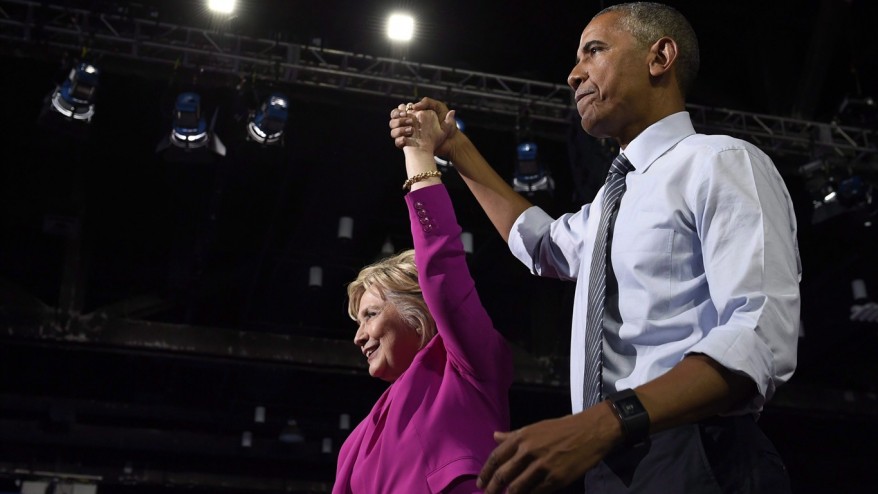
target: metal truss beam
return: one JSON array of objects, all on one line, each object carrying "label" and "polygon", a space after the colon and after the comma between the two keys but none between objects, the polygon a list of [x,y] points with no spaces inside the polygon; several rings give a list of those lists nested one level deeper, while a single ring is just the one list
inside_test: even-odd
[{"label": "metal truss beam", "polygon": [[[239,35],[234,33],[172,24],[148,18],[135,18],[126,10],[100,12],[26,0],[0,0],[0,39],[26,46],[73,50],[78,53],[193,69],[214,73],[381,96],[398,101],[426,95],[453,102],[455,107],[516,117],[525,113],[533,121],[567,125],[574,107],[570,88],[564,85],[348,52],[313,46]],[[773,155],[788,155],[810,159],[833,157],[851,162],[878,156],[878,133],[874,130],[689,104],[687,107],[699,132],[729,134],[749,140]]]},{"label": "metal truss beam", "polygon": [[[79,344],[100,348],[110,348],[135,352],[156,350],[195,357],[219,359],[252,360],[312,368],[322,368],[329,372],[352,373],[363,372],[362,358],[351,349],[350,341],[273,332],[186,325],[136,319],[123,316],[130,310],[136,311],[147,307],[149,299],[156,305],[164,302],[148,297],[137,297],[83,315],[36,304],[20,307],[8,306],[4,319],[0,319],[0,344],[11,340],[41,342],[47,344]],[[549,385],[554,379],[546,363],[532,356],[522,348],[510,342],[515,364],[515,383],[531,385]],[[32,297],[0,278],[0,307],[4,298],[14,301],[26,300]]]},{"label": "metal truss beam", "polygon": [[835,123],[825,123],[717,108],[688,104],[687,109],[692,116],[694,125],[703,133],[718,133],[732,135],[749,140],[771,155],[783,154],[831,160],[841,158],[851,161],[858,161],[870,156],[874,157],[878,156],[878,131],[839,125]]}]

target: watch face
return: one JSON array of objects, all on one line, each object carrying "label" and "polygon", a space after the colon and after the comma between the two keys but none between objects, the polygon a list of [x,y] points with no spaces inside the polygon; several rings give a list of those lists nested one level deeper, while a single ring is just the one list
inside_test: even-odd
[{"label": "watch face", "polygon": [[634,446],[649,443],[649,437],[650,421],[648,413],[633,390],[624,390],[613,395],[608,398],[611,402],[622,424],[624,441],[626,446]]},{"label": "watch face", "polygon": [[620,400],[615,403],[620,412],[624,417],[628,417],[640,414],[645,413],[645,409],[636,397],[628,397]]}]

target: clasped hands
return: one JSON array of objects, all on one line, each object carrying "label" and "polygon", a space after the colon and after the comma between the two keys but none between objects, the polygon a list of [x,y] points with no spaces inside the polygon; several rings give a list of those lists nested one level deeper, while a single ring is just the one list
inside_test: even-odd
[{"label": "clasped hands", "polygon": [[389,124],[391,137],[398,148],[413,147],[423,148],[428,145],[435,154],[448,154],[449,142],[458,130],[454,116],[455,112],[439,101],[425,97],[414,103],[400,104],[391,111]]}]

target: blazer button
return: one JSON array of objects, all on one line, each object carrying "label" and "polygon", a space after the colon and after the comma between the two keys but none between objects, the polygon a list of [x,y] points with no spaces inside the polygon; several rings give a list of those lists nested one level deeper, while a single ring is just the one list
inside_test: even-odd
[{"label": "blazer button", "polygon": [[419,209],[418,211],[417,209],[417,214],[420,218],[424,218],[427,217],[428,212],[424,209]]},{"label": "blazer button", "polygon": [[430,220],[429,218],[425,217],[421,217],[419,220],[419,221],[422,225],[426,225],[429,224]]},{"label": "blazer button", "polygon": [[422,228],[424,232],[430,233],[429,232],[433,230],[433,225],[429,223],[425,223]]},{"label": "blazer button", "polygon": [[420,210],[422,210],[424,207],[423,203],[419,201],[418,201],[414,203],[414,205],[415,209]]}]

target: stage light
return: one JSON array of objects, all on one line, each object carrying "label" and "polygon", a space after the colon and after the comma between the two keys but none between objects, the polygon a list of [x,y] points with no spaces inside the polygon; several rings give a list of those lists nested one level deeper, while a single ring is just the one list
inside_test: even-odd
[{"label": "stage light", "polygon": [[192,92],[185,92],[178,95],[175,106],[171,136],[171,143],[182,148],[200,148],[207,144],[209,138],[206,120],[201,111],[201,98],[199,94]]},{"label": "stage light", "polygon": [[823,199],[822,199],[824,203],[829,203],[837,199],[837,192],[831,184],[828,182],[822,190]]},{"label": "stage light", "polygon": [[352,217],[347,216],[343,216],[339,218],[337,237],[342,240],[351,240],[353,237],[353,233],[354,221]]},{"label": "stage light", "polygon": [[842,214],[853,214],[862,219],[864,226],[870,227],[876,214],[876,203],[874,199],[875,187],[869,177],[857,171],[862,165],[841,161],[815,160],[799,167],[798,172],[804,179],[804,187],[810,197],[812,205],[811,223],[817,224]]},{"label": "stage light", "polygon": [[311,266],[309,269],[309,279],[308,284],[309,288],[316,289],[320,289],[323,285],[323,270],[321,266]]},{"label": "stage light", "polygon": [[283,144],[284,130],[287,122],[289,101],[283,94],[276,93],[269,96],[256,111],[251,113],[250,117],[247,124],[247,130],[248,138],[258,143],[268,145]]},{"label": "stage light", "polygon": [[183,151],[184,155],[175,157],[168,155],[171,159],[183,161],[193,159],[189,154],[197,155],[206,152],[225,157],[226,151],[225,146],[213,130],[216,122],[217,113],[215,111],[209,125],[202,111],[201,96],[195,92],[181,92],[175,102],[172,120],[172,128],[169,134],[159,142],[155,152],[172,151],[176,148]]},{"label": "stage light", "polygon": [[51,95],[51,110],[71,119],[88,123],[95,114],[95,96],[98,85],[99,69],[90,63],[82,62],[72,69],[66,79]]},{"label": "stage light", "polygon": [[853,175],[842,180],[838,186],[838,200],[847,207],[855,207],[867,201],[871,193],[871,188],[859,175]]},{"label": "stage light", "polygon": [[391,256],[395,253],[395,247],[391,239],[388,235],[385,239],[377,255],[374,257],[373,262],[376,262]]},{"label": "stage light", "polygon": [[208,0],[208,6],[211,11],[223,14],[229,14],[233,12],[235,8],[236,0]]},{"label": "stage light", "polygon": [[414,28],[414,18],[410,15],[398,13],[394,13],[389,16],[387,24],[387,37],[393,41],[409,42],[413,38]]},{"label": "stage light", "polygon": [[878,104],[874,98],[869,96],[859,97],[846,96],[843,100],[838,109],[834,120],[842,125],[862,127],[865,128],[874,128],[878,123]]},{"label": "stage light", "polygon": [[853,302],[850,308],[850,320],[861,322],[878,322],[878,305],[869,298],[864,279],[852,279]]},{"label": "stage light", "polygon": [[526,141],[520,143],[517,147],[515,166],[515,172],[513,180],[513,188],[518,192],[529,194],[542,191],[554,192],[554,182],[550,175],[538,158],[538,147],[536,143],[531,141]]},{"label": "stage light", "polygon": [[381,247],[380,252],[380,257],[385,257],[393,255],[395,251],[395,248],[391,238],[387,237]]},{"label": "stage light", "polygon": [[289,419],[287,423],[281,431],[278,438],[281,442],[288,443],[300,443],[304,442],[304,437],[295,419]]},{"label": "stage light", "polygon": [[464,250],[466,254],[473,254],[474,250],[473,245],[473,234],[469,232],[464,231],[460,233],[460,237]]},{"label": "stage light", "polygon": [[254,422],[259,423],[264,423],[266,418],[266,408],[263,406],[256,406],[254,410]]}]

